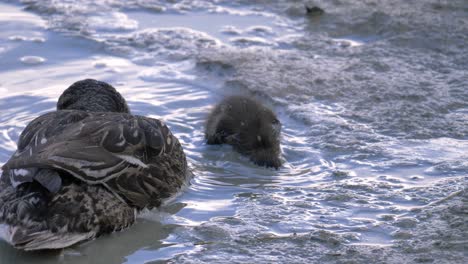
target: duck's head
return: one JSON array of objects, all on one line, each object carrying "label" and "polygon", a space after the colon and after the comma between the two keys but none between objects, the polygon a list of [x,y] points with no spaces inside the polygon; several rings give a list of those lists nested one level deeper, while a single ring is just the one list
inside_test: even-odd
[{"label": "duck's head", "polygon": [[273,112],[269,109],[261,106],[255,117],[252,117],[250,122],[248,122],[244,132],[241,132],[241,143],[251,149],[250,153],[250,159],[255,163],[261,166],[272,167],[278,169],[282,163],[280,157],[281,150],[280,149],[280,134],[282,125]]},{"label": "duck's head", "polygon": [[244,154],[249,155],[251,160],[258,165],[270,167],[279,168],[282,163],[280,157],[281,153],[280,144],[281,124],[277,117],[271,109],[252,99],[241,96],[234,96],[227,99],[222,107],[225,115],[223,122],[223,126],[221,130],[235,132],[225,138],[226,143],[233,145],[235,149]]},{"label": "duck's head", "polygon": [[91,79],[84,79],[86,80],[77,81],[64,91],[57,102],[57,110],[78,110],[94,112],[110,112],[131,113],[125,100],[117,90],[107,83]]}]

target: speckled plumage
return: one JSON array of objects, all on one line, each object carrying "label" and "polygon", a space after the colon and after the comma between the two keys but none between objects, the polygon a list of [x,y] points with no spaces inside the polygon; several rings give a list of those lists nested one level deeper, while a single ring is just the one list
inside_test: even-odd
[{"label": "speckled plumage", "polygon": [[[188,180],[188,173],[185,155],[179,141],[171,133],[167,126],[159,120],[125,113],[129,112],[125,102],[114,103],[109,99],[108,112],[94,112],[92,104],[88,106],[79,100],[75,100],[74,105],[86,106],[80,110],[61,110],[45,114],[32,121],[25,129],[20,137],[17,150],[3,166],[3,173],[0,183],[0,224],[8,225],[6,239],[15,247],[27,250],[62,248],[110,232],[123,229],[134,223],[136,212],[145,208],[151,208],[159,206],[162,200],[176,193]],[[84,101],[93,89],[101,90],[103,86],[98,83],[95,87],[91,84],[83,87],[88,91],[78,95]],[[72,89],[80,89],[79,85]]]},{"label": "speckled plumage", "polygon": [[256,164],[262,166],[278,168],[281,166],[280,153],[280,140],[281,124],[274,113],[268,108],[254,100],[244,96],[231,96],[226,98],[216,105],[209,115],[206,123],[205,136],[208,144],[222,144],[224,143],[232,145],[234,149],[242,154],[249,156],[250,160]]}]

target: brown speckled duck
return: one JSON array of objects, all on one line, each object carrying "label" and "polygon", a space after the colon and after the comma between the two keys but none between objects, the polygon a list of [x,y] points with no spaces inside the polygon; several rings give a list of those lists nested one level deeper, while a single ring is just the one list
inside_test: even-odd
[{"label": "brown speckled duck", "polygon": [[185,155],[181,145],[164,123],[155,119],[131,114],[123,97],[111,86],[103,82],[88,79],[74,83],[61,95],[57,104],[57,111],[45,114],[32,121],[24,130],[19,138],[18,149],[2,168],[3,172],[0,181],[0,224],[3,228],[3,235],[7,242],[20,249],[29,250],[52,249],[62,248],[112,232],[124,229],[133,224],[137,213],[142,209],[158,207],[163,200],[177,193],[190,178]]},{"label": "brown speckled duck", "polygon": [[233,146],[235,150],[242,154],[249,156],[250,160],[259,166],[273,167],[278,169],[281,165],[280,153],[281,155],[280,143],[281,124],[274,113],[268,108],[253,99],[243,96],[229,96],[216,105],[208,117],[205,130],[205,137],[208,144],[221,144],[225,143]]}]

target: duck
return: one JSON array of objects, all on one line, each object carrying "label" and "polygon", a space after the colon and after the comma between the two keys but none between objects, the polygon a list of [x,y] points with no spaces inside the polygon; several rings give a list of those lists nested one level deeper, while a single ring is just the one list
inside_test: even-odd
[{"label": "duck", "polygon": [[278,169],[282,164],[281,158],[280,137],[282,125],[273,111],[253,98],[241,95],[232,95],[225,98],[214,107],[209,114],[205,126],[205,140],[208,145],[225,144],[231,145],[234,150],[248,157],[256,165]]},{"label": "duck", "polygon": [[164,200],[174,196],[191,178],[184,152],[179,140],[173,135],[167,125],[157,119],[131,114],[126,101],[116,89],[107,83],[91,79],[86,79],[74,83],[58,98],[57,110],[39,116],[29,123],[20,135],[15,153],[11,157],[2,167],[2,174],[0,180],[0,224],[3,228],[3,238],[15,248],[29,251],[51,249],[60,249],[110,233],[126,229],[135,223],[138,213],[143,210],[159,207]]}]

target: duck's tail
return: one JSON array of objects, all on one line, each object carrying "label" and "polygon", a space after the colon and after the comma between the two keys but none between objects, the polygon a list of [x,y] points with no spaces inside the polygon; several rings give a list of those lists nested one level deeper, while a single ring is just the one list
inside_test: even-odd
[{"label": "duck's tail", "polygon": [[0,234],[2,238],[16,248],[29,251],[36,250],[65,248],[79,242],[95,238],[101,234],[123,229],[131,225],[135,220],[135,210],[109,192],[102,186],[90,186],[79,182],[75,182],[62,186],[57,193],[52,193],[41,185],[34,182],[22,184],[15,188],[10,184],[2,179],[0,185]]},{"label": "duck's tail", "polygon": [[52,249],[61,249],[75,244],[84,241],[94,238],[97,234],[95,232],[81,233],[67,233],[61,234],[55,233],[49,230],[36,231],[35,229],[30,229],[20,226],[1,225],[0,227],[2,234],[2,238],[17,249],[22,249],[28,251]]}]

